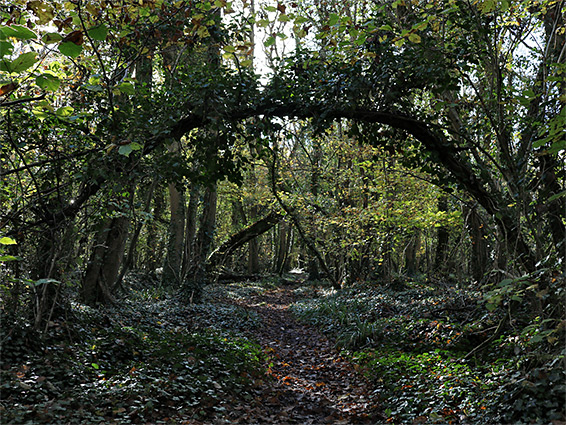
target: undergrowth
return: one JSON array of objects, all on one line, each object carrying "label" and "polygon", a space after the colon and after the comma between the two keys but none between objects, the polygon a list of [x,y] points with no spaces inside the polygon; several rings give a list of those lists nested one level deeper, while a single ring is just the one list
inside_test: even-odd
[{"label": "undergrowth", "polygon": [[380,393],[389,424],[411,423],[516,424],[552,423],[564,419],[565,380],[564,351],[559,345],[564,338],[545,330],[535,322],[520,322],[527,315],[517,312],[509,319],[509,310],[487,308],[480,291],[445,285],[433,285],[408,281],[397,287],[373,285],[360,285],[297,302],[291,308],[299,319],[317,326],[335,339],[338,347],[362,368]]},{"label": "undergrowth", "polygon": [[127,301],[120,302],[120,307],[95,310],[80,304],[72,304],[67,318],[52,321],[44,335],[38,334],[28,325],[20,321],[7,322],[10,318],[2,317],[0,379],[0,422],[8,424],[81,424],[178,423],[189,418],[210,417],[222,414],[239,400],[252,399],[256,378],[263,377],[263,353],[258,345],[242,336],[240,331],[257,325],[257,317],[243,309],[213,301],[215,291],[207,291],[208,301],[186,307],[178,303],[165,291],[142,287],[132,290]]}]

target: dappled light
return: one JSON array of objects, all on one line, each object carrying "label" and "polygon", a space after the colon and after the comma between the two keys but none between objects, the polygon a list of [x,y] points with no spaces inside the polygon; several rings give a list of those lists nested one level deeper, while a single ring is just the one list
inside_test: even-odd
[{"label": "dappled light", "polygon": [[45,424],[302,424],[517,424],[566,425],[566,271],[566,2],[562,0],[322,0],[0,0],[0,423],[12,425]]}]

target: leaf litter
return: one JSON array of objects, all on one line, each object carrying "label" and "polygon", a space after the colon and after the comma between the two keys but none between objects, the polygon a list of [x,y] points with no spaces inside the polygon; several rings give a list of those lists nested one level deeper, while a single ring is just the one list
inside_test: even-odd
[{"label": "leaf litter", "polygon": [[258,389],[254,402],[235,410],[242,415],[229,418],[230,423],[311,424],[356,424],[375,423],[384,419],[381,415],[378,396],[357,368],[340,355],[335,347],[335,343],[324,336],[313,326],[298,322],[289,310],[289,306],[298,300],[296,288],[287,286],[273,288],[234,298],[232,302],[239,306],[255,313],[260,319],[260,325],[246,332],[249,337],[259,342],[266,357],[266,378]]}]

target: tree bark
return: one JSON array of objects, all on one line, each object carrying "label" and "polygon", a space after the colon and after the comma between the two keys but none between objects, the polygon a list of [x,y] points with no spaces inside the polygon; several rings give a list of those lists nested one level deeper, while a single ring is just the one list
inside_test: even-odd
[{"label": "tree bark", "polygon": [[468,233],[469,233],[472,245],[470,261],[471,267],[471,274],[475,281],[480,282],[484,279],[485,275],[488,271],[489,263],[489,247],[487,239],[487,234],[484,221],[474,207],[465,212],[468,217],[467,222]]},{"label": "tree bark", "polygon": [[[446,265],[449,237],[449,233],[445,226],[440,226],[437,230],[437,241],[435,253],[434,270],[441,273],[446,269]],[[448,197],[443,193],[439,195],[438,202],[438,212],[448,212]]]},{"label": "tree bark", "polygon": [[206,260],[211,249],[214,237],[216,222],[217,198],[216,184],[207,187],[205,192],[203,209],[196,241],[193,262],[188,272],[188,276],[183,282],[181,292],[184,298],[190,302],[196,302],[200,300],[204,286],[208,283],[208,276],[206,264]]},{"label": "tree bark", "polygon": [[274,263],[274,272],[281,275],[285,272],[287,267],[289,254],[290,244],[290,230],[288,222],[285,220],[281,220],[279,223],[279,229],[277,241],[276,257]]},{"label": "tree bark", "polygon": [[[126,257],[119,275],[116,281],[116,289],[121,289],[121,285],[124,277],[128,270],[134,263],[134,258],[140,234],[144,224],[144,220],[140,220],[137,224],[131,238],[130,243]],[[150,186],[146,197],[144,209],[144,213],[148,214],[150,211],[151,203],[155,189],[157,185],[157,179],[154,179]]]},{"label": "tree bark", "polygon": [[196,184],[192,184],[190,192],[190,197],[187,209],[186,220],[186,224],[184,246],[185,251],[183,260],[182,273],[183,279],[185,278],[194,259],[194,255],[197,224],[197,215],[200,192],[199,188]]},{"label": "tree bark", "polygon": [[99,230],[95,239],[95,246],[92,252],[82,284],[82,297],[84,302],[89,305],[94,306],[98,304],[106,304],[114,302],[113,289],[117,280],[121,262],[124,255],[125,244],[128,235],[129,217],[121,215],[108,220],[103,227]]},{"label": "tree bark", "polygon": [[[181,284],[182,278],[182,267],[184,250],[183,247],[185,236],[185,201],[184,190],[173,182],[168,184],[170,211],[170,222],[168,232],[167,252],[165,258],[163,266],[163,272],[161,281],[165,285],[172,285],[177,286]],[[176,142],[170,146],[169,152],[178,152],[180,146]]]},{"label": "tree bark", "polygon": [[417,254],[420,247],[421,239],[420,230],[415,228],[413,233],[410,237],[409,242],[405,250],[405,269],[408,276],[415,276],[418,271],[418,259]]}]

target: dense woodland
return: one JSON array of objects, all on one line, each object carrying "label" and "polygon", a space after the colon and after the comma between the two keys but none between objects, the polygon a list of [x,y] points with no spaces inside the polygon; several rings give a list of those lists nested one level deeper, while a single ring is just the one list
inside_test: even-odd
[{"label": "dense woodland", "polygon": [[0,0],[0,390],[1,424],[70,423],[374,423],[565,424],[566,370],[565,260],[566,256],[566,2],[562,0],[280,0]]}]

